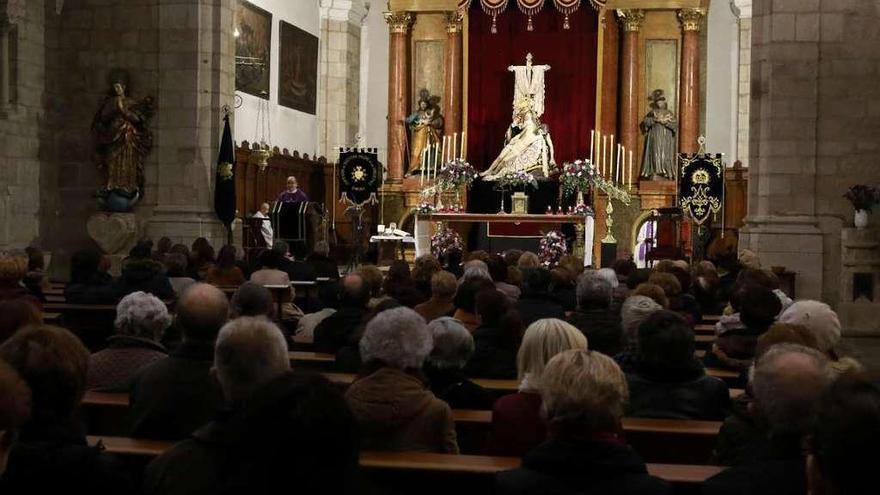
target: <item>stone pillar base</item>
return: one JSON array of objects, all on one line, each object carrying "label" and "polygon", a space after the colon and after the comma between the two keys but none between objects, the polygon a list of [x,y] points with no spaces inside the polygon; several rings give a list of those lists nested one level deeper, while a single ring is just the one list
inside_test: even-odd
[{"label": "stone pillar base", "polygon": [[769,215],[748,217],[745,226],[740,232],[739,249],[749,249],[758,255],[763,267],[782,266],[788,270],[796,273],[796,293],[799,299],[812,299],[821,300],[823,281],[823,256],[824,252],[822,231],[818,228],[818,219],[811,216],[788,216]]}]

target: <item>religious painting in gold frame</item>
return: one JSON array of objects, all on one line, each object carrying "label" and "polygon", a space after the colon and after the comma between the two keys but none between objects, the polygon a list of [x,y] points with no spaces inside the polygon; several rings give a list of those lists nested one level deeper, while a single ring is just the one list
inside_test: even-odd
[{"label": "religious painting in gold frame", "polygon": [[272,14],[246,1],[240,0],[236,9],[234,23],[236,36],[235,41],[235,89],[242,92],[268,100],[270,94]]},{"label": "religious painting in gold frame", "polygon": [[297,27],[280,20],[280,43],[278,97],[279,104],[312,115],[316,114],[318,60],[318,51],[319,41],[317,37]]}]

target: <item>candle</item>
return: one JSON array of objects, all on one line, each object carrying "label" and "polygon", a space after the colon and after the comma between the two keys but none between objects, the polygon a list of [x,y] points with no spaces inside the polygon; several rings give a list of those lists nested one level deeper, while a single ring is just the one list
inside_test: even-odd
[{"label": "candle", "polygon": [[628,173],[629,177],[629,184],[631,188],[633,185],[633,178],[632,174],[633,168],[633,151],[629,149],[629,169]]},{"label": "candle", "polygon": [[439,142],[434,144],[434,167],[435,177],[436,179],[436,174],[440,160],[440,144]]},{"label": "candle", "polygon": [[465,159],[466,145],[466,131],[463,131],[462,133],[461,146],[460,157],[463,161]]},{"label": "candle", "polygon": [[594,144],[595,134],[595,130],[591,130],[590,139],[590,151],[589,158],[591,163],[593,163]]},{"label": "candle", "polygon": [[420,189],[423,189],[424,185],[425,175],[427,171],[426,168],[426,162],[425,160],[427,152],[427,149],[423,149],[421,154],[420,177],[419,181],[420,185]]},{"label": "candle", "polygon": [[605,157],[607,148],[607,136],[602,136],[602,146],[600,152],[601,176],[604,178],[606,174],[605,169],[606,165],[606,161]]},{"label": "candle", "polygon": [[617,150],[616,171],[615,175],[617,183],[622,183],[621,168],[622,145],[618,144]]},{"label": "candle", "polygon": [[457,145],[458,145],[457,140],[458,136],[457,132],[453,134],[452,143],[452,147],[451,151],[452,159],[456,159],[457,158],[459,153],[458,154]]}]

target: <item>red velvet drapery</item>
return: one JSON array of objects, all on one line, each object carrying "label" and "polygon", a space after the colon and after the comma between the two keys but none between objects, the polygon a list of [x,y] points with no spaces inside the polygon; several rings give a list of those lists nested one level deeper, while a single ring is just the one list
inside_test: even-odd
[{"label": "red velvet drapery", "polygon": [[486,169],[502,150],[505,131],[511,122],[514,74],[508,71],[509,65],[524,65],[527,53],[533,53],[533,64],[551,66],[545,77],[545,112],[541,120],[548,125],[554,142],[557,163],[587,157],[589,153],[589,134],[595,127],[597,70],[598,14],[585,2],[578,11],[570,16],[570,29],[563,30],[563,16],[548,4],[541,12],[533,17],[534,31],[527,31],[527,17],[512,7],[497,17],[497,34],[491,34],[491,18],[474,2],[469,13],[467,146],[469,162],[480,171]]}]

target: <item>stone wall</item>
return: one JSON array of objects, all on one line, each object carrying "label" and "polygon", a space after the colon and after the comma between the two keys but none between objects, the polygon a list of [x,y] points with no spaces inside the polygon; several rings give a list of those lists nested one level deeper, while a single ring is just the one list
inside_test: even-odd
[{"label": "stone wall", "polygon": [[876,164],[880,126],[880,107],[872,93],[880,63],[880,32],[876,29],[880,16],[880,2],[873,0],[757,0],[753,6],[751,87],[749,215],[740,245],[755,250],[766,265],[784,265],[797,272],[797,295],[836,303],[839,293],[841,228],[852,221],[852,207],[841,197],[848,186],[859,183],[876,184],[880,181],[880,169]]},{"label": "stone wall", "polygon": [[0,0],[0,36],[7,36],[9,52],[0,54],[0,70],[9,70],[8,101],[0,101],[0,250],[25,247],[36,239],[39,233],[40,175],[39,149],[40,123],[43,118],[43,102],[45,61],[44,30],[45,11],[41,0]]}]

